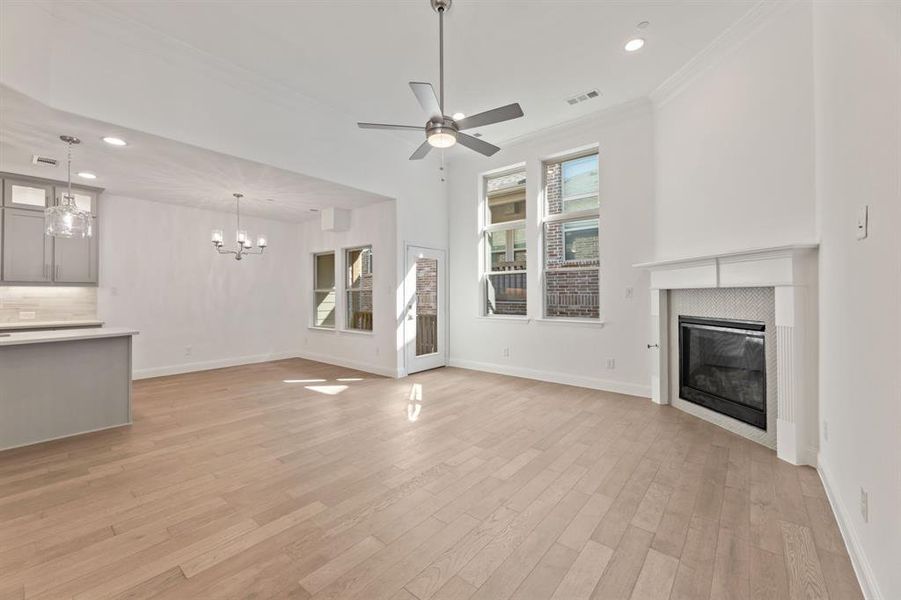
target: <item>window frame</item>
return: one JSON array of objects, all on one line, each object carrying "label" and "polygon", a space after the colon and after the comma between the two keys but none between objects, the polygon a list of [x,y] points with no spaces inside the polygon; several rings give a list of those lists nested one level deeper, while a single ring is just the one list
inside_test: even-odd
[{"label": "window frame", "polygon": [[[601,288],[600,243],[601,216],[600,173],[596,193],[579,194],[567,197],[563,196],[562,164],[569,161],[581,159],[590,156],[596,156],[600,172],[600,152],[597,144],[589,147],[562,153],[542,159],[540,163],[542,182],[539,206],[538,236],[539,240],[539,284],[541,315],[541,320],[557,322],[574,322],[588,324],[604,323],[600,303]],[[547,291],[548,273],[590,271],[597,272],[598,313],[596,317],[556,316],[548,314]],[[580,265],[547,267],[547,231],[549,225],[559,224],[562,241],[564,245],[563,254],[563,263],[569,262],[565,259],[565,224],[586,220],[595,220],[597,224],[598,238],[598,257],[596,266]],[[549,165],[561,164],[561,213],[551,215],[548,211],[548,190],[547,171]],[[566,202],[590,197],[598,197],[597,207],[569,212],[563,212]]]},{"label": "window frame", "polygon": [[[528,290],[526,294],[526,315],[506,315],[489,312],[488,301],[488,287],[490,283],[490,276],[518,274],[524,274],[528,283],[528,248],[529,244],[528,223],[529,205],[527,192],[528,180],[526,163],[523,162],[480,174],[479,249],[479,317],[502,320],[519,319],[528,319]],[[488,192],[488,181],[499,177],[522,171],[526,177],[526,182],[523,186],[525,201],[523,218],[497,223],[490,223],[490,210]],[[520,269],[499,271],[493,269],[492,258],[495,253],[490,242],[490,234],[505,233],[505,253],[512,259],[518,251],[525,252],[527,257],[525,267]],[[523,230],[524,247],[516,248],[516,230]],[[519,202],[512,199],[510,203]]]},{"label": "window frame", "polygon": [[[342,248],[343,256],[343,270],[344,276],[342,280],[342,294],[344,306],[342,311],[343,317],[342,332],[361,334],[374,334],[375,299],[373,250],[371,244],[365,244],[363,245]],[[373,308],[372,313],[371,329],[363,329],[352,327],[352,321],[348,313],[350,306],[350,295],[355,292],[359,293],[365,291],[362,286],[354,287],[351,283],[350,263],[349,256],[350,252],[368,250],[370,254],[370,269],[369,273],[373,278],[373,287],[369,290],[372,295]]]},{"label": "window frame", "polygon": [[[310,313],[310,328],[331,331],[336,331],[338,327],[338,299],[337,254],[335,249],[312,253],[313,271],[312,309]],[[330,292],[334,293],[335,303],[335,318],[333,326],[317,324],[317,294]],[[317,287],[319,270],[318,257],[332,255],[333,259],[333,286],[330,288],[321,288]]]}]

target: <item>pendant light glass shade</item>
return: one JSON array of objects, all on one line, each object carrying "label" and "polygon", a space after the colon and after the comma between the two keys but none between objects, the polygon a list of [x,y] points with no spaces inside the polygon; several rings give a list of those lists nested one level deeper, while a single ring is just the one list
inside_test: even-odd
[{"label": "pendant light glass shade", "polygon": [[80,143],[79,139],[71,136],[61,136],[62,140],[68,145],[68,190],[61,197],[58,204],[48,207],[45,211],[45,233],[49,236],[65,238],[82,238],[91,237],[93,233],[92,229],[93,219],[91,212],[78,208],[71,190],[71,145]]}]

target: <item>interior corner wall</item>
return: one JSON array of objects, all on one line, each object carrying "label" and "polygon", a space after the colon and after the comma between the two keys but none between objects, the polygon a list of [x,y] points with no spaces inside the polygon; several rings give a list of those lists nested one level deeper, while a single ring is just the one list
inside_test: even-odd
[{"label": "interior corner wall", "polygon": [[[897,3],[822,2],[814,5],[814,19],[817,207],[820,239],[820,442],[819,467],[867,598],[878,600],[901,598],[901,391],[901,238],[897,233],[901,218],[901,6]],[[869,209],[869,237],[856,240],[857,211],[865,204]],[[861,489],[868,493],[869,521],[864,520],[860,508]]]},{"label": "interior corner wall", "polygon": [[[301,281],[299,301],[301,308],[301,318],[296,330],[301,348],[300,355],[309,359],[394,377],[397,371],[396,354],[394,350],[396,322],[394,310],[396,237],[396,210],[394,201],[386,201],[351,210],[350,228],[345,231],[323,231],[319,219],[301,223],[300,246],[295,262],[295,269]],[[347,331],[345,327],[343,282],[344,276],[344,249],[371,245],[373,254],[373,331],[369,333]],[[336,255],[336,278],[337,300],[336,329],[326,330],[311,327],[315,304],[313,296],[313,254],[334,251]]]},{"label": "interior corner wall", "polygon": [[298,356],[301,325],[299,300],[301,287],[297,264],[299,224],[244,216],[242,222],[251,233],[267,233],[270,245],[263,256],[250,256],[241,261],[215,253],[209,241],[212,229],[232,230],[235,214],[104,194],[100,220],[100,285],[97,292],[98,316],[109,327],[128,327],[141,332],[134,339],[133,369],[136,379]]},{"label": "interior corner wall", "polygon": [[796,2],[775,10],[753,29],[736,35],[744,36],[739,44],[703,64],[674,91],[655,101],[656,183],[656,252],[659,259],[687,257],[737,250],[813,241],[815,236],[814,149],[812,43],[811,4]]},{"label": "interior corner wall", "polygon": [[[645,342],[649,339],[650,307],[648,274],[631,266],[648,259],[653,251],[653,127],[649,104],[643,102],[627,107],[618,107],[596,117],[561,126],[509,144],[493,158],[459,155],[450,163],[448,181],[448,209],[450,232],[450,361],[452,365],[650,397],[649,357]],[[536,243],[540,229],[537,214],[542,183],[541,160],[558,153],[599,143],[600,199],[601,312],[606,325],[571,323],[541,319],[539,267],[542,258]],[[484,172],[526,162],[527,178],[527,211],[528,313],[532,320],[509,320],[481,316],[483,291],[479,278],[480,255],[479,208],[480,181]],[[616,360],[613,370],[606,367],[608,358]]]}]

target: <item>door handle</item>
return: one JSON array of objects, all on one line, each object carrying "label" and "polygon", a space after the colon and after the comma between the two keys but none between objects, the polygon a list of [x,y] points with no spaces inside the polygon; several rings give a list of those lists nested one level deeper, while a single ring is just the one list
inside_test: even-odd
[{"label": "door handle", "polygon": [[647,348],[650,349],[655,348],[659,348],[659,344],[655,344],[651,345],[652,344],[647,344]]}]

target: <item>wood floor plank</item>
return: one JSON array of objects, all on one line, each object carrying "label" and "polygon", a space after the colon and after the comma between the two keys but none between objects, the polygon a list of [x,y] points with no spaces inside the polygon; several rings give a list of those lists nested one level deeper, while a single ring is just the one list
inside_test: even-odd
[{"label": "wood floor plank", "polygon": [[579,554],[567,547],[555,543],[545,554],[525,579],[515,591],[512,597],[518,600],[548,600]]},{"label": "wood floor plank", "polygon": [[671,591],[678,567],[679,561],[672,557],[650,548],[632,592],[631,600],[666,600],[670,597]]},{"label": "wood floor plank", "polygon": [[[449,368],[415,374],[401,381],[298,358],[134,382],[134,425],[0,453],[0,598],[39,600],[80,599],[291,598],[295,600],[490,600],[570,597],[657,599],[704,600],[712,597],[860,599],[860,590],[817,472],[778,461],[774,452],[673,408],[618,394]],[[423,409],[414,423],[405,414],[412,384],[422,385]],[[343,386],[338,394],[325,394],[304,380]]]},{"label": "wood floor plank", "polygon": [[553,600],[587,600],[590,596],[604,572],[613,553],[612,549],[589,539],[560,584],[556,589],[553,596]]},{"label": "wood floor plank", "polygon": [[750,600],[768,600],[776,598],[788,598],[789,594],[786,567],[782,556],[766,551],[751,544],[750,549]]},{"label": "wood floor plank", "polygon": [[643,566],[654,535],[642,529],[630,525],[625,532],[620,543],[616,548],[601,578],[591,596],[593,600],[629,598]]},{"label": "wood floor plank", "polygon": [[794,523],[784,521],[780,521],[784,544],[784,555],[788,576],[790,598],[795,599],[820,598],[829,598],[827,588],[811,531],[808,527]]},{"label": "wood floor plank", "polygon": [[737,600],[747,600],[750,595],[750,564],[749,545],[747,541],[740,538],[727,528],[720,528],[716,548],[714,568],[710,596],[714,598],[727,598]]},{"label": "wood floor plank", "polygon": [[383,548],[384,544],[374,537],[369,536],[348,550],[305,577],[300,581],[300,585],[312,595],[316,593],[333,582],[342,575]]}]

